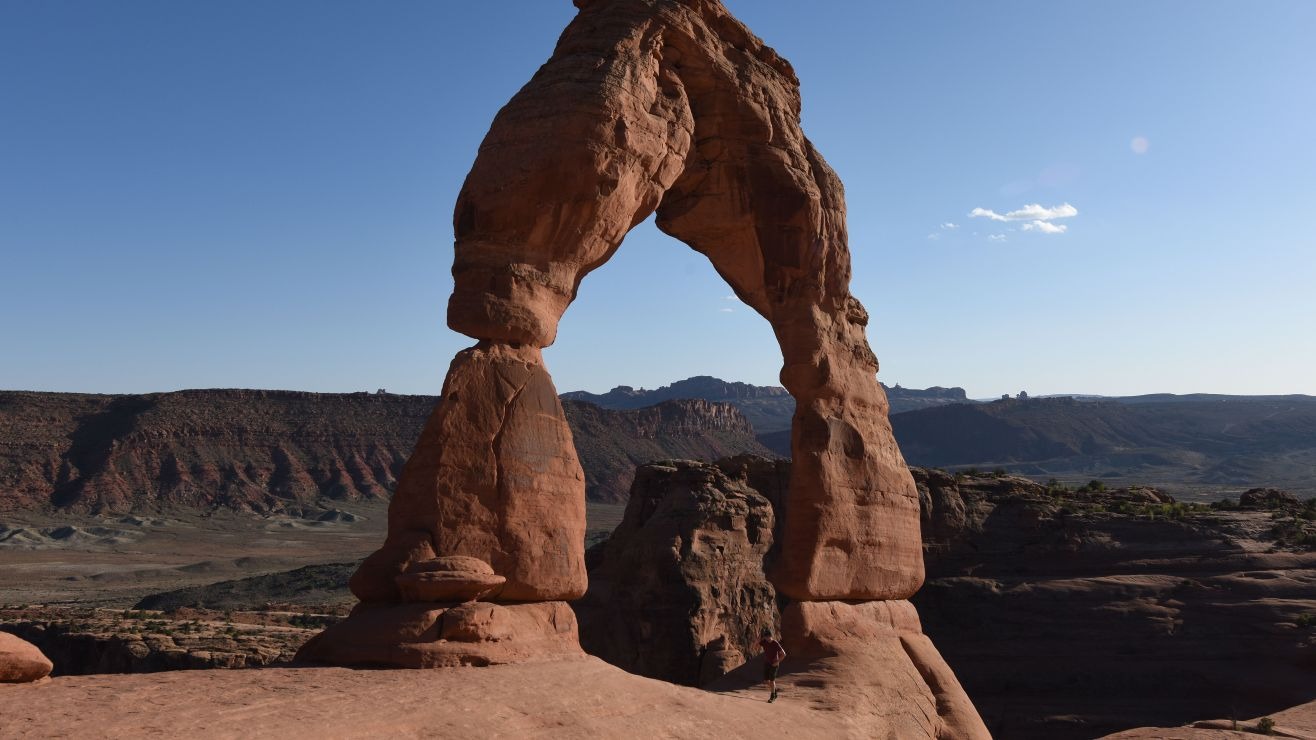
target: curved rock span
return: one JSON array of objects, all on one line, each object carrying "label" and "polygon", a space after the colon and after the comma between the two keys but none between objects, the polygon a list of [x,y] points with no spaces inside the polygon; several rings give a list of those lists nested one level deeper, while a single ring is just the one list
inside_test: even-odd
[{"label": "curved rock span", "polygon": [[[448,325],[479,342],[455,357],[442,396],[400,478],[390,509],[388,540],[353,579],[353,591],[362,601],[351,617],[306,646],[303,657],[333,663],[428,665],[435,651],[447,662],[464,660],[431,638],[447,631],[449,606],[406,601],[397,580],[417,562],[452,556],[477,557],[506,580],[483,597],[504,610],[551,610],[504,621],[510,630],[468,641],[470,662],[484,662],[522,640],[568,650],[576,629],[563,602],[584,595],[584,480],[562,408],[541,356],[584,277],[611,257],[629,230],[656,212],[658,228],[707,256],[738,297],[771,323],[783,354],[782,383],[796,400],[791,439],[794,463],[770,580],[801,616],[784,624],[787,643],[814,635],[919,634],[916,619],[891,616],[912,609],[837,602],[904,601],[923,581],[917,492],[890,431],[887,400],[875,377],[878,365],[864,334],[869,315],[851,293],[843,185],[801,130],[799,84],[792,67],[713,0],[575,0],[580,11],[561,37],[552,57],[500,112],[493,123],[455,205],[455,288],[448,305]],[[820,679],[884,685],[862,696],[897,702],[874,713],[891,727],[913,726],[893,716],[968,705],[970,718],[922,723],[927,736],[986,736],[966,697],[943,698],[947,669],[929,643],[920,649],[928,665],[909,671],[906,650],[875,650],[861,675],[820,672]],[[818,639],[819,655],[850,651],[860,639]]]}]

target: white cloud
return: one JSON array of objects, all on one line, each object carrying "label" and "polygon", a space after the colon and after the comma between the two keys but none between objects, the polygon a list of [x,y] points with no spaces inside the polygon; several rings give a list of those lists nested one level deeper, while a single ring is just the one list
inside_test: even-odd
[{"label": "white cloud", "polygon": [[988,240],[998,242],[1002,242],[1006,241],[1006,236],[1002,234],[993,234],[987,236]]},{"label": "white cloud", "polygon": [[1061,224],[1053,224],[1046,221],[1042,221],[1038,220],[1023,224],[1020,230],[1027,231],[1037,231],[1046,234],[1061,234],[1067,232],[1067,225]]},{"label": "white cloud", "polygon": [[1026,205],[1019,209],[1002,214],[997,213],[989,209],[975,208],[967,215],[972,218],[981,217],[1000,222],[1019,221],[1048,221],[1056,219],[1073,217],[1078,215],[1078,210],[1068,203],[1047,208],[1037,204]]},{"label": "white cloud", "polygon": [[727,313],[734,312],[734,308],[722,308],[718,310],[720,311],[718,312],[725,312]]},{"label": "white cloud", "polygon": [[940,239],[940,234],[934,232],[927,235],[927,239],[935,241]]},{"label": "white cloud", "polygon": [[737,296],[733,294],[724,296],[724,300],[729,301],[737,301],[739,300]]},{"label": "white cloud", "polygon": [[954,230],[959,228],[958,224],[948,222],[940,225],[941,230]]}]

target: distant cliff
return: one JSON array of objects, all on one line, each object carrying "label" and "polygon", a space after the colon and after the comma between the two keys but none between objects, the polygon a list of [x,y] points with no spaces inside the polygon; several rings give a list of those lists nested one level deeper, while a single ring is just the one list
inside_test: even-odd
[{"label": "distant cliff", "polygon": [[[790,456],[790,431],[795,405],[794,399],[785,388],[777,386],[759,386],[738,382],[730,382],[709,376],[696,376],[651,390],[637,389],[630,386],[619,386],[604,394],[575,391],[562,394],[562,398],[589,402],[608,409],[634,409],[672,399],[698,399],[729,403],[737,407],[751,423],[761,443],[780,456]],[[965,389],[936,387],[924,389],[910,389],[899,386],[889,387],[882,384],[889,401],[891,414],[943,405],[968,402]]]},{"label": "distant cliff", "polygon": [[[387,498],[437,398],[388,394],[336,394],[251,390],[194,390],[130,396],[0,391],[0,511],[58,508],[105,512],[166,506],[221,507],[262,512],[303,508],[325,499]],[[636,464],[667,457],[710,459],[740,452],[764,452],[746,419],[731,405],[701,401],[675,401],[651,408],[617,413],[574,402],[566,404],[587,479],[587,496],[598,501],[624,501]]]},{"label": "distant cliff", "polygon": [[989,403],[947,405],[892,415],[893,430],[906,459],[913,465],[1001,467],[1038,478],[1101,479],[1111,482],[1147,482],[1170,486],[1233,486],[1274,485],[1305,493],[1316,492],[1316,398],[1309,396],[1181,396],[1161,395],[1086,401],[1067,397],[1001,400]]},{"label": "distant cliff", "polygon": [[564,408],[576,442],[576,448],[586,475],[587,498],[597,501],[625,502],[638,465],[662,459],[688,459],[711,460],[742,453],[772,455],[755,438],[754,428],[741,412],[732,404],[697,400],[673,400],[630,411],[617,411],[580,401],[564,400]]}]

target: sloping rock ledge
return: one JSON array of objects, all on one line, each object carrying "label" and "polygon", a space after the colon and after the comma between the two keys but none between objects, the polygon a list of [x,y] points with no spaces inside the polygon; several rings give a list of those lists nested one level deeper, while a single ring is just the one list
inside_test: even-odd
[{"label": "sloping rock ledge", "polygon": [[792,737],[847,737],[854,733],[837,713],[814,711],[792,700],[789,687],[778,702],[767,705],[763,691],[712,693],[630,675],[593,657],[541,663],[432,670],[355,670],[339,668],[279,668],[236,671],[185,671],[151,674],[71,676],[30,685],[0,686],[0,736],[7,738],[52,737],[134,738],[152,736],[208,738],[503,737],[597,738],[604,737],[725,738],[772,738],[788,727]]}]

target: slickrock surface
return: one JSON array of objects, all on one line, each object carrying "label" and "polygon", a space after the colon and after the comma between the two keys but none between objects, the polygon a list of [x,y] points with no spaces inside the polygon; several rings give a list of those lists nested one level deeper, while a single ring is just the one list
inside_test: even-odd
[{"label": "slickrock surface", "polygon": [[57,678],[39,685],[0,686],[0,736],[8,738],[82,737],[319,738],[433,737],[438,738],[544,737],[586,739],[632,737],[676,738],[855,737],[835,714],[814,712],[793,700],[787,688],[779,702],[768,705],[764,691],[715,694],[629,675],[592,657],[547,663],[456,669],[361,671],[338,668],[262,669],[243,671],[187,671],[159,674]]},{"label": "slickrock surface", "polygon": [[46,677],[51,671],[54,665],[36,646],[15,635],[5,632],[0,632],[0,683],[22,683],[34,681]]},{"label": "slickrock surface", "polygon": [[1304,740],[1316,740],[1316,702],[1311,702],[1261,717],[1234,721],[1226,719],[1210,720],[1195,722],[1190,726],[1174,728],[1139,728],[1106,736],[1103,740],[1213,740],[1227,738],[1240,738],[1253,740],[1265,734],[1260,722],[1267,717],[1274,722],[1268,736]]}]

